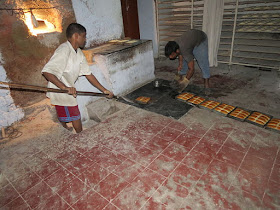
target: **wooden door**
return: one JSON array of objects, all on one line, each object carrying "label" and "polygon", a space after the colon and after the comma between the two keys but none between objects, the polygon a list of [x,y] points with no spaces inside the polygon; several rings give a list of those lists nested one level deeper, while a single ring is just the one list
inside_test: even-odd
[{"label": "wooden door", "polygon": [[137,0],[121,0],[122,12],[123,19],[124,31],[125,37],[129,37],[133,39],[140,39],[139,25],[138,14]]}]

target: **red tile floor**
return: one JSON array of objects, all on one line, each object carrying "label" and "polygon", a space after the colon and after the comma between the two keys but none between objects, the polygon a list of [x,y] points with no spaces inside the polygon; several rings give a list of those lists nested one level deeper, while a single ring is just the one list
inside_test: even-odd
[{"label": "red tile floor", "polygon": [[123,111],[118,112],[107,120],[79,134],[65,134],[57,138],[52,137],[35,139],[1,150],[0,203],[0,209],[60,209],[111,209],[228,209],[280,209],[280,135],[249,124],[245,122],[240,122],[203,110],[194,108],[178,121],[133,107],[129,107]]}]

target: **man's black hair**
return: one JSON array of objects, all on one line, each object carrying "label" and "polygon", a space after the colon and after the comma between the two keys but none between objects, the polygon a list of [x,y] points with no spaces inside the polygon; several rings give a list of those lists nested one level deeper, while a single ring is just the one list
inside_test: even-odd
[{"label": "man's black hair", "polygon": [[80,34],[86,32],[86,28],[80,24],[76,23],[72,23],[67,27],[66,32],[66,36],[67,38],[71,38],[74,33],[76,33]]},{"label": "man's black hair", "polygon": [[174,41],[170,41],[166,44],[165,49],[165,56],[168,57],[170,56],[172,52],[176,52],[177,49],[179,49],[179,45]]}]

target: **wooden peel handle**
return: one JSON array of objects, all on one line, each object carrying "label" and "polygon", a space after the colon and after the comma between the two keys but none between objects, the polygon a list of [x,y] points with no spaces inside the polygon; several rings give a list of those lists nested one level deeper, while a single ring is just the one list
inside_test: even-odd
[{"label": "wooden peel handle", "polygon": [[[27,90],[33,90],[45,92],[65,93],[68,93],[68,91],[66,90],[57,89],[53,88],[49,88],[38,86],[31,85],[19,84],[6,82],[0,81],[0,84],[9,86],[11,88]],[[108,96],[108,94],[92,92],[78,91],[77,90],[77,95],[92,96]]]}]

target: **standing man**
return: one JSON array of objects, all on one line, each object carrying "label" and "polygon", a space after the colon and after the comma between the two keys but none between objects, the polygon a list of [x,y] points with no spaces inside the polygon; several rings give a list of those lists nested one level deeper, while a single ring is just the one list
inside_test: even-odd
[{"label": "standing man", "polygon": [[42,73],[49,82],[48,85],[49,88],[57,88],[68,91],[68,93],[47,93],[47,97],[51,98],[51,103],[55,106],[57,113],[58,118],[64,128],[69,129],[66,123],[71,122],[76,132],[78,133],[82,131],[82,126],[80,113],[76,97],[76,89],[74,84],[78,78],[80,76],[84,75],[91,84],[97,88],[102,92],[108,95],[109,99],[113,97],[113,93],[106,89],[102,86],[91,72],[87,63],[87,61],[81,49],[83,49],[85,45],[86,41],[86,29],[81,25],[77,23],[71,23],[67,28],[66,33],[67,41],[58,47],[49,61],[43,68]]},{"label": "standing man", "polygon": [[209,84],[210,72],[208,54],[208,41],[207,36],[204,32],[199,30],[191,29],[183,34],[175,41],[170,41],[166,44],[165,49],[165,55],[171,60],[175,60],[178,56],[179,62],[178,71],[180,78],[178,81],[180,86],[178,92],[182,92],[188,85],[190,80],[194,73],[194,60],[195,58],[202,72],[202,75],[204,79],[204,84],[205,90],[209,90]]}]

